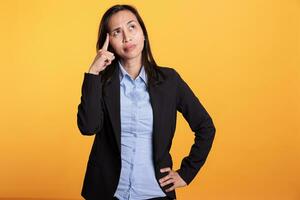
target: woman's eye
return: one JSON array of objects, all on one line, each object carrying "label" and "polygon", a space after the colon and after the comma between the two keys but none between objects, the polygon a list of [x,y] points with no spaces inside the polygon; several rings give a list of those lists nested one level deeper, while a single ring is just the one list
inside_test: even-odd
[{"label": "woman's eye", "polygon": [[119,31],[114,31],[113,34],[113,36],[117,36],[119,33]]},{"label": "woman's eye", "polygon": [[131,25],[130,28],[135,28],[135,25]]}]

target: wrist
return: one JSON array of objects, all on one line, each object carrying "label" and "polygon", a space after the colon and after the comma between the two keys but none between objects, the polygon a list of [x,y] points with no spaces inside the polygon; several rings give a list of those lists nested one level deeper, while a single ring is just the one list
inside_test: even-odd
[{"label": "wrist", "polygon": [[88,73],[96,75],[99,75],[99,72],[94,71],[90,69],[89,71],[88,69]]}]

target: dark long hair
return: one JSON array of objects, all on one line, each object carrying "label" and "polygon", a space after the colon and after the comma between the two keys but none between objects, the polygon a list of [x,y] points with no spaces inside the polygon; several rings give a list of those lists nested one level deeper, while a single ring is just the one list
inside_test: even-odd
[{"label": "dark long hair", "polygon": [[[157,70],[157,65],[153,57],[151,50],[147,31],[144,23],[136,8],[130,5],[124,5],[126,4],[120,5],[118,4],[111,7],[106,11],[102,17],[99,27],[98,34],[98,38],[96,46],[96,51],[97,53],[99,49],[101,49],[104,43],[106,38],[106,34],[109,32],[108,25],[111,16],[116,13],[123,10],[128,10],[132,12],[136,17],[143,31],[144,37],[145,38],[144,43],[144,47],[142,51],[142,65],[144,65],[145,71],[147,73],[148,79],[148,83],[152,85],[155,74],[156,76]],[[112,61],[111,66],[107,66],[103,71],[102,76],[103,81],[104,79],[104,83],[108,80],[110,80],[114,71],[116,68],[118,59],[119,61],[119,57],[114,51],[110,44],[108,47],[108,51],[113,52],[115,55],[115,59]]]}]

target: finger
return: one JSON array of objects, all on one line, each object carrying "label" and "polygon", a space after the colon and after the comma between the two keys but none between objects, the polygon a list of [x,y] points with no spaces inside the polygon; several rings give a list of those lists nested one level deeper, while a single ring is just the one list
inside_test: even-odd
[{"label": "finger", "polygon": [[114,58],[105,57],[107,58],[104,60],[104,61],[106,65],[112,64],[111,63],[113,59],[114,61]]},{"label": "finger", "polygon": [[111,64],[111,60],[109,60],[106,64],[106,66]]},{"label": "finger", "polygon": [[107,55],[111,58],[115,58],[115,57],[114,53],[110,52],[105,50],[99,49],[97,53],[97,56],[106,55]]},{"label": "finger", "polygon": [[169,167],[167,168],[162,168],[161,167],[160,172],[166,172],[171,170],[171,168]]},{"label": "finger", "polygon": [[109,35],[107,32],[106,37],[106,39],[103,45],[102,49],[107,50],[108,49],[109,41]]},{"label": "finger", "polygon": [[171,178],[171,175],[169,174],[164,177],[160,179],[159,180],[160,183],[162,183],[167,180]]},{"label": "finger", "polygon": [[110,59],[114,59],[115,58],[114,54],[111,53],[107,51],[105,52],[103,52],[101,53]]},{"label": "finger", "polygon": [[108,51],[106,51],[106,53],[113,57],[114,57],[114,53],[112,53]]},{"label": "finger", "polygon": [[160,184],[162,187],[169,184],[173,183],[177,180],[174,179],[170,179]]},{"label": "finger", "polygon": [[174,190],[176,188],[175,183],[173,186],[165,190],[167,192]]},{"label": "finger", "polygon": [[110,62],[110,59],[108,58],[106,58],[105,61],[106,64]]},{"label": "finger", "polygon": [[103,63],[104,61],[104,65],[106,65],[109,61],[110,60],[107,56],[103,55],[101,57]]}]

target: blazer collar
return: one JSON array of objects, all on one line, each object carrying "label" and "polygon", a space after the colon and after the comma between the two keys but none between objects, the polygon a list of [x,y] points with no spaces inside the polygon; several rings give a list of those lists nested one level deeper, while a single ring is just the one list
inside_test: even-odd
[{"label": "blazer collar", "polygon": [[[113,69],[113,74],[110,80],[108,80],[106,84],[109,85],[110,83],[118,80],[120,83],[119,70],[119,66],[118,61],[114,61],[116,62],[112,62],[111,66],[106,66],[108,67],[112,67]],[[156,71],[153,77],[153,86],[154,86],[164,81],[164,77],[156,70]],[[149,80],[146,73],[145,69],[144,68],[145,76],[146,78],[147,76],[147,82],[149,82]],[[151,85],[150,83],[149,85]]]}]

